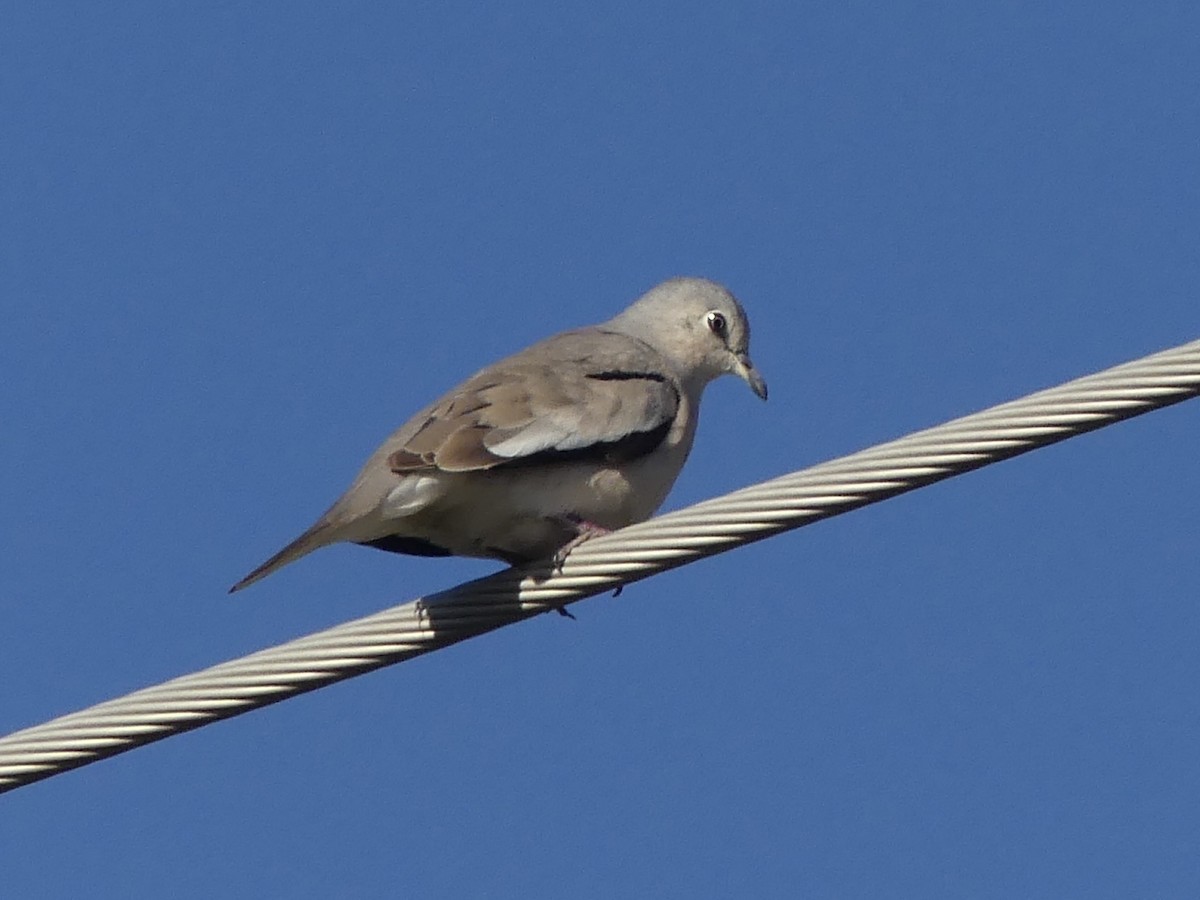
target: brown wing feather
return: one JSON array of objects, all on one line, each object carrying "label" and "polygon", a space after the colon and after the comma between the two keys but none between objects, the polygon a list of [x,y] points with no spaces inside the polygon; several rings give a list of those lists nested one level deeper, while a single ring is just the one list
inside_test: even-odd
[{"label": "brown wing feather", "polygon": [[563,334],[480,372],[406,426],[407,437],[387,455],[387,467],[399,474],[435,469],[450,472],[473,471],[558,458],[582,459],[594,456],[608,460],[629,459],[650,452],[663,439],[678,408],[679,392],[666,364],[650,347],[625,335],[593,331]]}]

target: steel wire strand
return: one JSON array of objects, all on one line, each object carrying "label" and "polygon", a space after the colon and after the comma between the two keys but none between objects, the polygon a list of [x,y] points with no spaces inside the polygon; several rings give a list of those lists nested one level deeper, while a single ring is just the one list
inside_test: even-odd
[{"label": "steel wire strand", "polygon": [[573,551],[561,569],[532,572],[511,569],[350,622],[110,700],[0,738],[0,793],[139,746],[428,652],[691,561],[847,511],[1200,394],[1200,341],[1195,341],[726,495],[588,541]]}]

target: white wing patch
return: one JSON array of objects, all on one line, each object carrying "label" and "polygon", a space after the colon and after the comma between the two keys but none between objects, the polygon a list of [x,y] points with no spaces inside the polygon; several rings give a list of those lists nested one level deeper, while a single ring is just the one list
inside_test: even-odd
[{"label": "white wing patch", "polygon": [[441,497],[444,493],[444,486],[440,477],[435,473],[425,474],[419,473],[407,475],[401,478],[398,484],[389,491],[381,505],[381,512],[385,518],[399,518],[416,513]]},{"label": "white wing patch", "polygon": [[568,449],[574,446],[583,446],[587,443],[558,423],[544,419],[530,425],[494,444],[485,441],[488,451],[498,456],[513,459],[533,455],[540,452],[556,449]]}]

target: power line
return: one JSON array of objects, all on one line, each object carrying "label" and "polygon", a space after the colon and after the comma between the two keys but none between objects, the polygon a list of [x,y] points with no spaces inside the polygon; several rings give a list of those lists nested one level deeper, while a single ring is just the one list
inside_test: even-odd
[{"label": "power line", "polygon": [[512,569],[124,696],[0,738],[0,792],[8,790],[182,732],[425,653],[688,562],[826,518],[1200,394],[1200,344],[1198,340],[834,460],[683,509],[584,543],[571,554],[560,572],[523,573]]}]

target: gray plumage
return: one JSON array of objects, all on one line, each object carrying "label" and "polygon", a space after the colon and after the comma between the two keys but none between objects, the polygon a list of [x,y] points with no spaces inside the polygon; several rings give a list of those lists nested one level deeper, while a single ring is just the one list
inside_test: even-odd
[{"label": "gray plumage", "polygon": [[723,286],[701,278],[677,278],[660,284],[608,322],[550,337],[481,371],[409,420],[370,457],[349,489],[314,525],[231,588],[237,591],[319,547],[343,540],[414,555],[488,557],[519,564],[548,559],[589,535],[647,519],[663,502],[691,450],[703,387],[723,373],[737,374],[764,400],[767,386],[749,359],[749,324],[741,305]]}]

